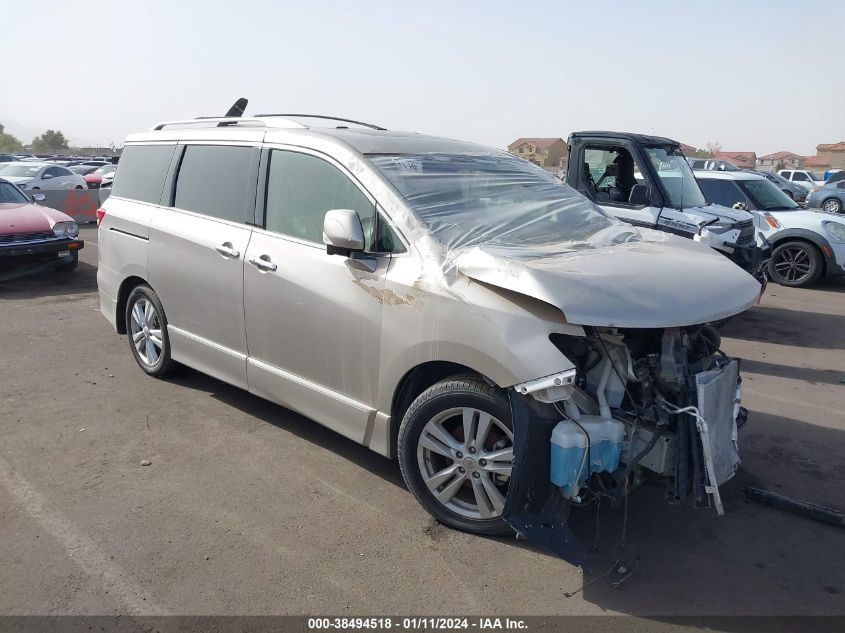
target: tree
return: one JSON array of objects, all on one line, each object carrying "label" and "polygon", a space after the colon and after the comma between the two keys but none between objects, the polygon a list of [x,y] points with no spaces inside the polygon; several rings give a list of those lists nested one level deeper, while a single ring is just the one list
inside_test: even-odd
[{"label": "tree", "polygon": [[5,127],[0,123],[0,153],[13,153],[22,151],[23,147],[22,143],[17,138],[10,134],[5,134]]},{"label": "tree", "polygon": [[54,152],[68,149],[69,145],[68,140],[61,131],[47,130],[44,134],[33,139],[32,146],[33,151],[38,152]]},{"label": "tree", "polygon": [[710,156],[714,156],[722,151],[722,145],[718,142],[708,142],[706,145],[706,149]]}]

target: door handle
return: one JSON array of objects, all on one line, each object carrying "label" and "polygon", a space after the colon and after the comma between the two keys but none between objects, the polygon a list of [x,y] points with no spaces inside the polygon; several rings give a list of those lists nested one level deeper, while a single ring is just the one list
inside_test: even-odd
[{"label": "door handle", "polygon": [[216,247],[215,246],[215,250],[222,255],[233,258],[240,258],[240,253],[238,250],[234,249],[231,242],[226,242],[221,245]]},{"label": "door handle", "polygon": [[249,262],[261,270],[268,271],[274,271],[277,269],[277,265],[271,261],[267,255],[263,255],[260,257],[250,257]]}]

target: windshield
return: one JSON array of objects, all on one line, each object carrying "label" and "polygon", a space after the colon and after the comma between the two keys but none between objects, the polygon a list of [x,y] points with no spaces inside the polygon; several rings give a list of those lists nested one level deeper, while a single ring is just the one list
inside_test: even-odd
[{"label": "windshield", "polygon": [[815,172],[807,171],[809,172],[806,172],[809,176],[811,180],[817,181],[824,180]]},{"label": "windshield", "polygon": [[686,160],[679,150],[660,147],[648,147],[644,149],[652,163],[669,199],[668,206],[678,209],[705,206],[706,200]]},{"label": "windshield", "polygon": [[737,183],[743,191],[754,203],[757,210],[766,211],[779,211],[799,209],[799,206],[779,188],[768,180],[758,179],[752,180],[738,180]]},{"label": "windshield", "polygon": [[35,177],[42,168],[40,165],[31,165],[15,163],[9,163],[4,166],[0,166],[0,172],[5,177]]},{"label": "windshield", "polygon": [[[487,244],[516,249],[523,254],[537,255],[593,246],[592,238],[609,227],[623,227],[616,235],[603,234],[599,240],[627,241],[638,236],[631,228],[609,217],[587,199],[540,168],[508,154],[450,155],[432,153],[405,155],[369,155],[369,160],[398,191],[439,242],[449,249]],[[527,245],[546,246],[532,251]],[[556,246],[562,243],[569,243],[565,249]]]},{"label": "windshield", "polygon": [[17,186],[7,182],[0,182],[0,204],[12,203],[17,204],[30,202],[25,195],[21,193]]}]

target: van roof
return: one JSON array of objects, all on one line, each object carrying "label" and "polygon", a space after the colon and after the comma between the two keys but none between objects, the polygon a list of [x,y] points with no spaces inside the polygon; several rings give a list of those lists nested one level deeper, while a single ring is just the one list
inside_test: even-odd
[{"label": "van roof", "polygon": [[[453,154],[506,153],[502,150],[468,142],[414,132],[374,129],[366,127],[318,127],[305,125],[291,120],[273,117],[230,119],[199,119],[179,122],[159,124],[153,130],[127,135],[126,143],[160,142],[165,141],[226,141],[273,142],[298,144],[316,136],[326,140],[333,140],[353,148],[363,154],[402,154],[435,153]],[[218,121],[224,121],[225,125],[220,128]]]}]

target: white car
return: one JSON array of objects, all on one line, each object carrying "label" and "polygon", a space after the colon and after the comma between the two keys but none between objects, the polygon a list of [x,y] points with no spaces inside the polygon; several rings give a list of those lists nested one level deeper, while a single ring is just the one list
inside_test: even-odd
[{"label": "white car", "polygon": [[23,190],[63,190],[86,189],[87,185],[84,178],[65,167],[45,162],[11,162],[0,165],[0,177],[16,185]]},{"label": "white car", "polygon": [[758,243],[762,245],[764,239],[772,245],[772,256],[768,273],[772,280],[782,285],[794,287],[803,287],[811,285],[824,275],[829,277],[845,275],[845,218],[820,211],[803,209],[764,176],[748,172],[695,171],[695,175],[708,201],[715,204],[732,207],[742,205],[753,214]]},{"label": "white car", "polygon": [[797,185],[809,190],[815,187],[825,185],[824,179],[814,172],[806,170],[790,170],[784,169],[776,172],[781,176]]}]

